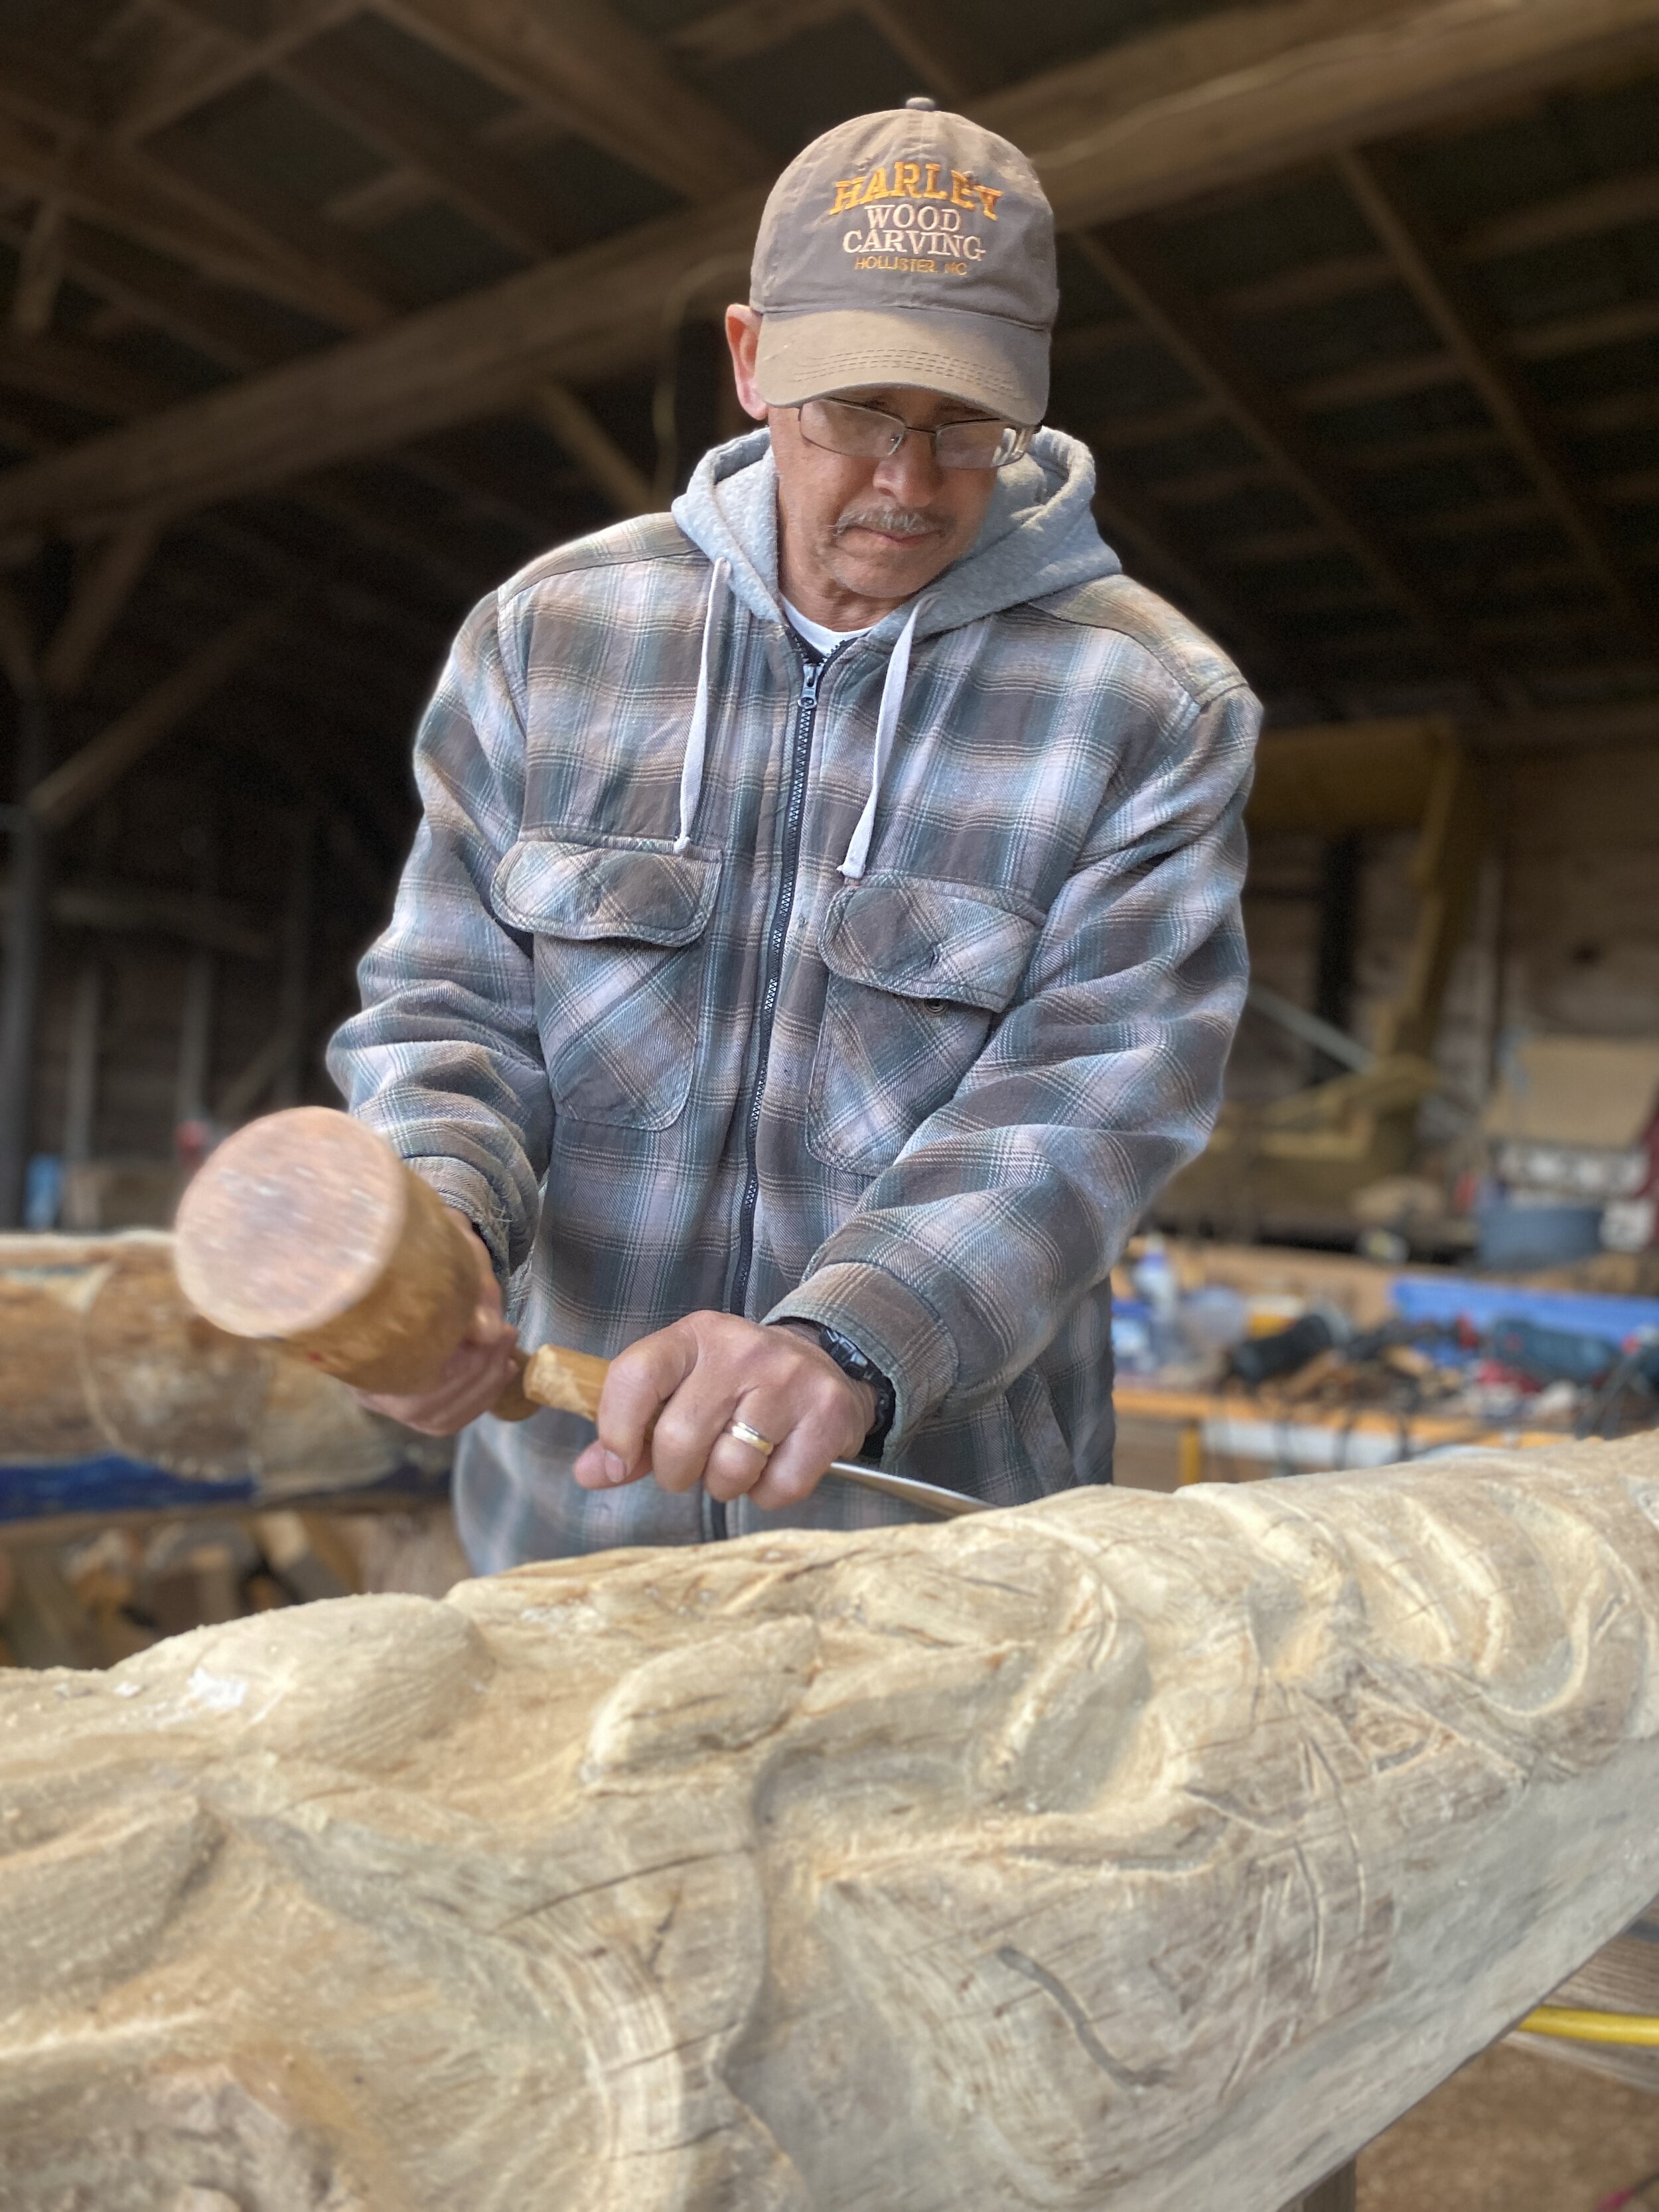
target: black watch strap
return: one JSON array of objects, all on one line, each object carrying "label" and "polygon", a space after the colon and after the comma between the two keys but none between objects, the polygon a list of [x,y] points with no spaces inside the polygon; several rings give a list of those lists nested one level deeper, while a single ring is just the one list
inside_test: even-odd
[{"label": "black watch strap", "polygon": [[875,1396],[875,1418],[860,1449],[863,1455],[879,1457],[896,1413],[896,1389],[891,1381],[851,1339],[825,1323],[788,1316],[788,1326],[811,1330],[825,1352],[851,1380],[870,1385]]}]

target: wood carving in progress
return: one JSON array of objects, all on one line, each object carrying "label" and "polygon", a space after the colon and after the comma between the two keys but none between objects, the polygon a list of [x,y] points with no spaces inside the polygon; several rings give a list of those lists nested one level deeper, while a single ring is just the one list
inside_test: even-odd
[{"label": "wood carving in progress", "polygon": [[105,1673],[0,1676],[0,2205],[145,2212],[1275,2212],[1510,2025],[1659,1890],[1659,1455],[1651,1440],[1158,1495],[1082,1490],[1017,1510],[860,1536],[789,1531],[690,1552],[615,1553],[462,1585],[447,1600],[358,1598],[198,1630]]}]

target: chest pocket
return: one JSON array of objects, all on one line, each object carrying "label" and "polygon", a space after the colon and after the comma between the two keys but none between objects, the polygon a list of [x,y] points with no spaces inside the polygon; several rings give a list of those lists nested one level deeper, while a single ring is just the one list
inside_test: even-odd
[{"label": "chest pocket", "polygon": [[1038,922],[961,884],[874,875],[836,893],[821,932],[820,953],[830,974],[811,1080],[807,1134],[808,1149],[824,1164],[874,1175],[889,1164],[919,1124],[951,1096],[1020,985],[1038,932]]},{"label": "chest pocket", "polygon": [[537,988],[537,1018],[551,1090],[556,1109],[575,1120],[644,1129],[665,1129],[680,1116],[689,1095],[702,1020],[706,934],[720,874],[720,858],[540,838],[514,846],[499,866],[491,888],[495,911],[510,927],[532,934]]}]

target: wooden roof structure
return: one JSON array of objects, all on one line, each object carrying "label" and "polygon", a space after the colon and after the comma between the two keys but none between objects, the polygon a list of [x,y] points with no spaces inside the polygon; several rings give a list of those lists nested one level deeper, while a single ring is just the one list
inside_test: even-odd
[{"label": "wooden roof structure", "polygon": [[[1282,722],[1450,711],[1499,741],[1571,742],[1604,730],[1659,731],[1659,0],[0,0],[0,651],[20,699],[10,814],[14,909],[35,878],[41,926],[157,930],[252,961],[305,939],[247,1061],[230,1103],[246,1111],[339,1001],[343,957],[377,918],[409,830],[409,732],[448,636],[469,603],[544,545],[664,501],[687,457],[732,428],[710,319],[745,289],[748,252],[769,179],[817,131],[924,89],[1010,136],[1034,158],[1061,224],[1063,304],[1050,419],[1094,445],[1103,527],[1127,560],[1233,648]],[[37,1013],[0,1007],[0,1187],[16,1176],[19,1043]],[[295,900],[291,846],[270,823],[301,824],[307,896]],[[186,835],[208,790],[217,829]]]}]

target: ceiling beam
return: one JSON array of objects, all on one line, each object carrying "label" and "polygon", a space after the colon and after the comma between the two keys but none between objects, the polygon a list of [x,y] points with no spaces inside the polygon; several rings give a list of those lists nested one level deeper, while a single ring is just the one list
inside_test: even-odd
[{"label": "ceiling beam", "polygon": [[994,81],[981,58],[978,41],[963,33],[960,18],[946,0],[861,0],[858,10],[902,61],[915,72],[917,90],[933,94],[951,109],[963,109]]},{"label": "ceiling beam", "polygon": [[546,379],[532,395],[531,410],[623,518],[657,511],[661,504],[650,481],[619,447],[580,398],[566,385]]},{"label": "ceiling beam", "polygon": [[409,317],[392,331],[299,361],[44,460],[0,474],[0,531],[21,522],[112,521],[132,507],[163,499],[194,506],[270,487],[318,468],[386,449],[408,439],[514,405],[550,371],[613,356],[619,331],[631,338],[624,357],[648,356],[657,339],[662,301],[714,242],[745,256],[760,208],[758,193],[721,212],[720,228],[703,213],[665,218],[630,236],[625,248],[608,241],[488,291]]},{"label": "ceiling beam", "polygon": [[1468,259],[1489,259],[1659,218],[1659,167],[1645,167],[1629,170],[1508,211],[1463,230],[1455,240],[1455,251]]},{"label": "ceiling beam", "polygon": [[[291,357],[293,348],[274,332],[270,322],[244,298],[92,224],[72,221],[65,229],[64,251],[68,273],[112,310],[141,325],[163,331],[179,343],[219,367],[241,374]],[[12,228],[0,221],[0,236]]]},{"label": "ceiling beam", "polygon": [[856,0],[729,0],[729,3],[696,16],[668,33],[666,44],[694,63],[718,65],[749,58],[852,13]]},{"label": "ceiling beam", "polygon": [[[1534,202],[1445,239],[1446,251],[1468,262],[1486,261],[1571,239],[1601,234],[1626,225],[1659,219],[1659,168],[1643,167]],[[1268,277],[1225,288],[1215,296],[1231,314],[1240,317],[1269,316],[1373,292],[1401,282],[1401,270],[1387,252],[1368,252],[1334,256],[1293,266]]]},{"label": "ceiling beam", "polygon": [[326,319],[355,333],[378,330],[416,303],[413,293],[362,240],[313,212],[296,198],[270,187],[203,137],[182,132],[167,137],[149,158],[170,178],[236,220],[260,251],[302,274],[319,311],[326,306]]},{"label": "ceiling beam", "polygon": [[70,605],[42,657],[40,674],[46,691],[58,697],[70,697],[80,690],[99,651],[111,632],[154,555],[161,528],[160,517],[140,514],[96,548],[85,553]]},{"label": "ceiling beam", "polygon": [[1185,199],[1489,104],[1544,89],[1571,76],[1652,53],[1659,30],[1659,0],[1267,0],[1201,16],[1176,30],[1126,43],[980,104],[975,112],[1031,155],[1065,226],[1083,225]]},{"label": "ceiling beam", "polygon": [[1484,687],[1487,675],[1470,653],[1466,633],[1401,565],[1390,544],[1312,436],[1292,400],[1270,385],[1237,346],[1223,324],[1181,279],[1145,223],[1118,223],[1080,235],[1078,241],[1116,290],[1200,387],[1207,389],[1340,546],[1437,641],[1455,665],[1462,666]]},{"label": "ceiling beam", "polygon": [[155,0],[161,12],[181,27],[152,67],[131,88],[109,132],[117,143],[131,143],[174,122],[276,65],[324,31],[362,11],[362,0],[285,0],[270,27],[257,38],[238,38],[207,9],[187,0]]},{"label": "ceiling beam", "polygon": [[274,944],[270,932],[261,927],[252,909],[201,893],[170,891],[115,881],[76,879],[57,884],[51,897],[51,918],[57,926],[128,935],[148,932],[221,951],[234,957],[261,961],[270,957]]},{"label": "ceiling beam", "polygon": [[161,744],[268,640],[293,611],[294,601],[285,599],[239,620],[207,642],[136,703],[31,788],[26,801],[30,812],[46,828],[58,831],[76,818],[141,759]]},{"label": "ceiling beam", "polygon": [[1316,696],[1322,696],[1284,636],[1263,629],[1254,610],[1243,607],[1210,576],[1201,550],[1179,523],[1163,514],[1149,514],[1146,489],[1123,481],[1115,470],[1097,461],[1094,511],[1110,544],[1128,565],[1149,572],[1152,586],[1167,588],[1192,615],[1206,623],[1242,662],[1249,678],[1260,687],[1312,689]]},{"label": "ceiling beam", "polygon": [[1583,482],[1565,441],[1532,386],[1505,353],[1502,331],[1404,174],[1398,159],[1383,149],[1353,149],[1340,158],[1340,173],[1373,229],[1395,259],[1417,301],[1535,482],[1568,534],[1632,630],[1650,647],[1659,642],[1659,626],[1646,592],[1627,566],[1603,510]]},{"label": "ceiling beam", "polygon": [[52,133],[0,113],[0,185],[37,200],[56,200],[75,215],[171,258],[204,276],[260,294],[337,327],[350,329],[362,324],[362,295],[340,285],[282,242],[210,194],[139,150]]},{"label": "ceiling beam", "polygon": [[48,331],[52,321],[65,269],[64,238],[68,212],[62,198],[55,196],[39,200],[21,248],[10,305],[9,319],[12,331],[23,337],[36,337]]},{"label": "ceiling beam", "polygon": [[511,249],[532,259],[568,248],[572,234],[513,169],[474,136],[460,135],[447,119],[416,104],[365,57],[315,46],[290,58],[277,73],[281,79],[339,118],[392,161],[416,171],[425,184]]},{"label": "ceiling beam", "polygon": [[[1165,204],[1215,175],[1265,174],[1310,150],[1333,151],[1396,118],[1471,103],[1504,88],[1565,76],[1659,38],[1659,0],[1268,0],[1141,41],[979,104],[979,118],[1024,145],[1049,187],[1062,227]],[[196,504],[257,488],[503,407],[548,374],[578,382],[651,358],[659,345],[662,301],[693,268],[726,256],[738,269],[752,241],[761,194],[750,189],[706,209],[659,221],[259,377],[0,478],[0,526],[116,514],[160,498]],[[1152,94],[1127,113],[1111,71]]]},{"label": "ceiling beam", "polygon": [[384,0],[384,12],[522,100],[550,105],[568,129],[696,203],[715,202],[736,185],[765,177],[773,165],[760,148],[709,100],[679,77],[664,49],[603,0],[560,0],[556,9],[526,0]]},{"label": "ceiling beam", "polygon": [[177,389],[78,339],[45,336],[24,339],[0,333],[0,387],[25,392],[70,408],[123,418],[165,407]]},{"label": "ceiling beam", "polygon": [[[176,392],[76,340],[45,338],[24,343],[0,335],[0,388],[11,386],[123,419],[155,413],[176,398]],[[210,327],[194,330],[196,348],[232,365],[244,365],[257,343],[260,365],[290,356],[287,347],[274,350],[269,331],[245,330],[247,317],[232,303],[199,307],[191,297],[189,318],[182,325],[170,307],[174,283],[163,285],[169,296],[158,306],[149,293],[155,272],[147,270],[140,283],[126,276],[113,284],[105,274],[114,241],[85,238],[75,234],[70,264],[90,291],[120,300],[132,313],[191,342],[191,331],[205,319]],[[389,520],[369,498],[316,483],[298,495],[299,503],[437,581],[447,599],[474,593],[482,579],[459,572],[414,530]],[[548,516],[532,518],[520,509],[508,517],[498,496],[462,462],[451,461],[439,472],[416,453],[396,455],[398,469],[432,483],[441,474],[445,493],[496,521],[507,520],[529,543],[540,542],[550,530]],[[139,509],[131,520],[138,531],[153,526],[155,517]]]}]

